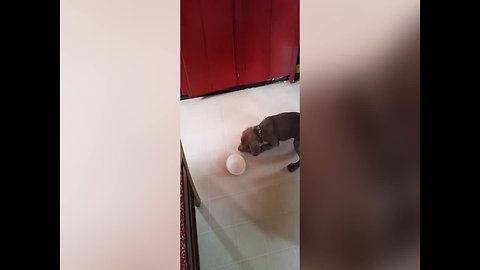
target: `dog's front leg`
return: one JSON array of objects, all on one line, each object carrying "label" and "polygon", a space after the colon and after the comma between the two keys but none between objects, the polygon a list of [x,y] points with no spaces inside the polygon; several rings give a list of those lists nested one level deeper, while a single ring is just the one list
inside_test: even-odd
[{"label": "dog's front leg", "polygon": [[300,166],[300,160],[294,163],[290,163],[287,167],[288,171],[293,172],[299,168]]},{"label": "dog's front leg", "polygon": [[274,146],[275,145],[269,144],[263,144],[261,147],[262,152],[272,149]]},{"label": "dog's front leg", "polygon": [[263,152],[272,148],[273,148],[273,145],[267,144],[262,144],[260,145],[259,143],[258,150],[259,151],[255,151],[251,152],[252,154],[252,155],[256,156]]}]

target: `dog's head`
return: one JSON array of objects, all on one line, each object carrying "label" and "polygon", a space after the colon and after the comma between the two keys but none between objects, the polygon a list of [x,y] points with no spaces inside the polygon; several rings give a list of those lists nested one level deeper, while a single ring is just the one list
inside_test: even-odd
[{"label": "dog's head", "polygon": [[240,146],[239,144],[238,151],[246,153],[250,153],[255,156],[259,154],[261,152],[261,148],[259,139],[255,132],[254,127],[250,127],[248,128],[242,132],[241,141]]}]

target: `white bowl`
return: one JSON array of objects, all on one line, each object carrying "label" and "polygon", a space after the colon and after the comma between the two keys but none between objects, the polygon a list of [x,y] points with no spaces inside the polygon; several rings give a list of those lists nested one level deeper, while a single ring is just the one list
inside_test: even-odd
[{"label": "white bowl", "polygon": [[246,163],[244,159],[241,155],[237,154],[232,154],[227,158],[226,165],[227,169],[231,174],[236,175],[240,175],[245,171],[246,167]]}]

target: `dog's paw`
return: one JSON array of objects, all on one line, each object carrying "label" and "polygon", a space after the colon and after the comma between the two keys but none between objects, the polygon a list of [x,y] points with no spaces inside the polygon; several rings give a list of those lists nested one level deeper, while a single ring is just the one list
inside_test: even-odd
[{"label": "dog's paw", "polygon": [[299,164],[297,163],[290,163],[287,167],[287,168],[289,172],[293,172],[299,168]]}]

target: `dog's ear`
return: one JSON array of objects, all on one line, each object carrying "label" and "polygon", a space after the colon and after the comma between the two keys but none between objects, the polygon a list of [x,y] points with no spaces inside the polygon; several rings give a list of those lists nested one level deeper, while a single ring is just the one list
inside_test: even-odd
[{"label": "dog's ear", "polygon": [[247,128],[242,132],[242,136],[247,134],[253,132],[253,127],[249,127]]}]

